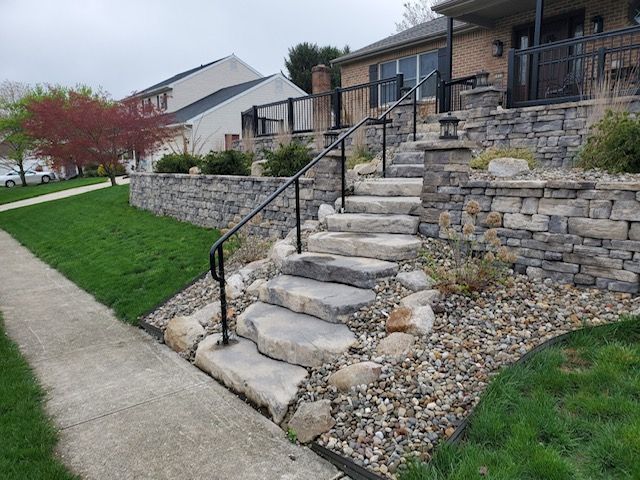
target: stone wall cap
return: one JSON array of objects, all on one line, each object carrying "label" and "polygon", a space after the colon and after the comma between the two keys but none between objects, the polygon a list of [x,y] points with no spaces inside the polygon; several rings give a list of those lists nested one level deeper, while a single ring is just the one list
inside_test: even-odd
[{"label": "stone wall cap", "polygon": [[622,182],[599,182],[595,184],[596,189],[603,190],[621,190],[636,191],[640,191],[640,182],[626,182],[620,181]]},{"label": "stone wall cap", "polygon": [[500,93],[506,92],[506,89],[493,86],[486,86],[482,87],[477,87],[472,89],[459,91],[459,95],[461,96],[474,95],[491,92]]},{"label": "stone wall cap", "polygon": [[412,142],[405,144],[411,147],[408,151],[413,150],[448,150],[467,149],[471,150],[476,149],[479,147],[476,143],[465,140],[443,140],[439,139],[437,140],[427,140]]},{"label": "stone wall cap", "polygon": [[567,189],[571,190],[594,189],[596,186],[596,182],[590,181],[566,180],[547,180],[547,188]]},{"label": "stone wall cap", "polygon": [[543,180],[495,180],[489,182],[489,186],[493,188],[505,188],[528,189],[541,189],[546,187],[547,182]]}]

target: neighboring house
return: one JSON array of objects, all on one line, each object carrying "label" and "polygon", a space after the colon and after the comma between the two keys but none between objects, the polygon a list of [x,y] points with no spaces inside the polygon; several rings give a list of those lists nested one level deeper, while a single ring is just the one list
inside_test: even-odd
[{"label": "neighboring house", "polygon": [[175,122],[169,127],[175,129],[176,133],[174,139],[152,154],[132,160],[139,170],[150,171],[157,160],[167,153],[187,152],[197,154],[205,154],[211,151],[218,151],[230,148],[233,141],[239,139],[242,132],[241,113],[257,104],[273,102],[306,94],[281,74],[264,77],[259,73],[234,55],[224,58],[178,74],[135,94],[145,103],[150,103],[172,115]]},{"label": "neighboring house", "polygon": [[[445,81],[473,75],[482,71],[489,72],[491,84],[507,88],[511,106],[564,101],[590,97],[595,86],[595,80],[605,75],[628,79],[637,72],[640,35],[640,0],[442,0],[432,8],[443,16],[377,42],[336,59],[333,63],[341,66],[343,87],[359,84],[403,74],[405,86],[412,86],[436,67]],[[435,85],[422,91],[423,98],[435,97]]]}]

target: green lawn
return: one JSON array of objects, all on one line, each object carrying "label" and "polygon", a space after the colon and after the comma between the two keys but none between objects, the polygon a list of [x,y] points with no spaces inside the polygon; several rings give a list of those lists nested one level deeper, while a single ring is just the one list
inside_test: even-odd
[{"label": "green lawn", "polygon": [[60,191],[78,187],[106,182],[109,179],[98,177],[93,178],[81,178],[63,181],[57,181],[46,184],[30,185],[26,187],[16,186],[12,188],[7,188],[0,185],[0,205],[39,196],[46,194]]},{"label": "green lawn", "polygon": [[43,260],[61,272],[80,287],[93,294],[97,300],[112,308],[122,320],[135,324],[139,316],[162,300],[182,289],[193,278],[207,270],[209,248],[219,236],[219,231],[198,227],[130,207],[128,203],[128,186],[116,186],[64,199],[0,213],[0,226]]},{"label": "green lawn", "polygon": [[464,440],[455,446],[441,445],[428,465],[415,464],[401,476],[401,480],[452,480],[495,479],[559,480],[640,479],[640,318],[634,318],[622,323],[575,333],[567,344],[537,353],[528,364],[509,367],[493,381],[473,417]]},{"label": "green lawn", "polygon": [[44,395],[28,365],[21,355],[17,347],[5,334],[1,314],[0,317],[0,478],[6,479],[57,480],[75,479],[55,457],[53,453],[57,438],[56,431],[42,410],[42,402]]}]

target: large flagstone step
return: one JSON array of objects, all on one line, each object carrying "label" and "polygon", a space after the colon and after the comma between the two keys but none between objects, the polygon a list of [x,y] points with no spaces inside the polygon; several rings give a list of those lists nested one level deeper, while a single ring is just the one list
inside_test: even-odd
[{"label": "large flagstone step", "polygon": [[195,357],[195,365],[234,391],[245,396],[251,401],[261,407],[267,408],[275,423],[279,423],[285,418],[289,404],[295,400],[299,384],[308,377],[308,373],[305,368],[273,359],[259,353],[257,347],[252,341],[242,338],[234,340],[232,344],[223,347],[217,344],[221,338],[221,334],[214,334],[204,339],[198,346]]},{"label": "large flagstone step", "polygon": [[259,351],[264,355],[293,364],[309,367],[316,367],[333,361],[356,342],[356,337],[346,325],[330,323],[312,316],[294,312],[283,307],[257,302],[248,307],[238,318],[237,325],[237,334],[249,339],[256,343]]},{"label": "large flagstone step", "polygon": [[341,283],[361,288],[373,288],[379,279],[396,275],[398,271],[398,264],[371,258],[355,257],[309,252],[300,254],[295,254],[288,257],[283,261],[282,270],[283,274],[309,278],[320,281]]},{"label": "large flagstone step", "polygon": [[[363,196],[355,195],[346,197],[345,202],[345,213],[391,214],[410,215],[420,211],[422,203],[420,197],[412,197],[396,196],[392,197],[370,196]],[[340,205],[340,198],[336,202],[337,210]]]},{"label": "large flagstone step", "polygon": [[308,250],[314,252],[373,258],[390,261],[406,260],[417,257],[421,244],[420,240],[415,235],[388,234],[380,233],[376,234],[339,232],[320,232],[308,237]]},{"label": "large flagstone step", "polygon": [[333,323],[340,323],[343,318],[374,302],[376,294],[371,290],[335,283],[323,282],[311,279],[287,275],[281,275],[269,281],[260,293],[260,298],[263,302],[282,306],[295,312],[308,314]]},{"label": "large flagstone step", "polygon": [[408,165],[401,164],[397,165],[393,165],[387,166],[387,177],[410,178],[415,178],[420,177],[421,179],[424,175],[424,164],[416,165]]},{"label": "large flagstone step", "polygon": [[361,196],[382,196],[386,197],[401,196],[418,197],[422,195],[423,178],[385,178],[381,179],[369,180],[357,182],[354,186],[354,194]]},{"label": "large flagstone step", "polygon": [[345,214],[335,214],[326,217],[328,231],[341,232],[376,233],[416,234],[418,231],[420,220],[418,216],[404,215],[356,214],[347,213]]}]

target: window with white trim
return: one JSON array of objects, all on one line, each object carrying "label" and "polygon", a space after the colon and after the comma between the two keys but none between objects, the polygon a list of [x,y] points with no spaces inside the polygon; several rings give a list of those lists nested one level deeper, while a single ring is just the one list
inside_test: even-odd
[{"label": "window with white trim", "polygon": [[[418,81],[423,79],[434,70],[436,70],[438,65],[438,51],[432,51],[416,55],[401,58],[391,61],[379,64],[379,77],[381,80],[393,78],[400,73],[404,74],[403,84],[403,88],[408,89],[414,88]],[[437,88],[437,79],[435,76],[420,88],[420,93],[419,98],[423,99],[428,98],[435,97]],[[396,88],[392,85],[383,85],[380,89],[380,103],[385,104],[396,100]]]}]

